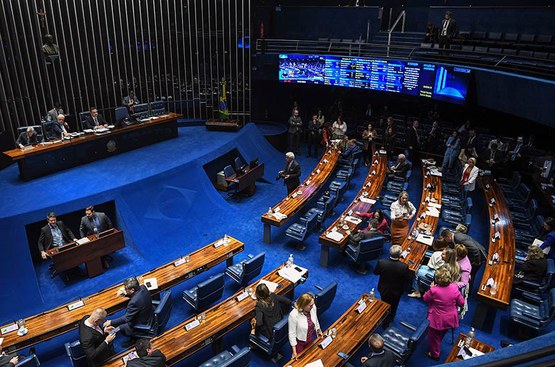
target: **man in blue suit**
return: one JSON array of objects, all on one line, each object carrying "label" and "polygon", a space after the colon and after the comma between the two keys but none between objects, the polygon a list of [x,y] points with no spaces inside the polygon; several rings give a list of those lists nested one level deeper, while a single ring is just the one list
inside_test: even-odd
[{"label": "man in blue suit", "polygon": [[[110,326],[119,327],[123,334],[132,338],[134,333],[133,325],[144,323],[149,323],[153,316],[154,310],[152,304],[152,299],[150,293],[144,285],[140,286],[138,280],[135,278],[129,278],[124,283],[124,288],[118,291],[118,295],[130,298],[124,315],[116,319],[105,321],[104,327]],[[122,346],[127,347],[134,344],[134,340],[130,339],[129,341],[122,343]]]}]

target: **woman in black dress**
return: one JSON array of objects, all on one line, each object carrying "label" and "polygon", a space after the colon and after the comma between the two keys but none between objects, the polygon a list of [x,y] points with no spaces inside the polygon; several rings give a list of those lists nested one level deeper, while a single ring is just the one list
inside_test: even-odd
[{"label": "woman in black dress", "polygon": [[291,300],[287,298],[270,292],[266,284],[260,283],[256,288],[255,292],[257,303],[255,308],[256,316],[251,321],[251,334],[261,334],[271,340],[273,326],[283,318],[283,312],[280,303],[290,304]]}]

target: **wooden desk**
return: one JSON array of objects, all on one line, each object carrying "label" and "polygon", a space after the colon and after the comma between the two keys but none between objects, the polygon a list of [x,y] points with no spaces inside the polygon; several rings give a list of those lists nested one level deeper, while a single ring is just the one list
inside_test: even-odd
[{"label": "wooden desk", "polygon": [[205,126],[207,130],[228,131],[232,131],[237,132],[243,127],[240,120],[233,119],[227,120],[214,119],[210,119],[205,122]]},{"label": "wooden desk", "polygon": [[19,165],[20,177],[24,180],[28,180],[104,158],[178,136],[177,125],[177,120],[181,115],[170,113],[161,117],[157,117],[147,122],[139,123],[112,130],[108,133],[99,135],[93,134],[83,135],[70,140],[42,143],[29,150],[15,149],[3,152]]},{"label": "wooden desk", "polygon": [[[373,157],[373,163],[369,168],[367,176],[361,188],[355,198],[343,213],[343,215],[337,218],[319,237],[319,242],[321,245],[320,264],[325,267],[328,267],[329,257],[329,251],[331,247],[342,251],[348,242],[348,236],[345,229],[341,228],[340,224],[342,216],[347,216],[350,211],[354,217],[356,211],[366,213],[370,211],[372,204],[360,201],[360,197],[375,200],[382,188],[387,170],[387,157],[384,155],[375,155]],[[334,229],[344,236],[340,241],[336,241],[326,236]],[[355,231],[360,227],[361,223],[357,224],[348,221],[344,221],[351,231]]]},{"label": "wooden desk", "polygon": [[[498,308],[505,310],[509,306],[515,267],[515,258],[516,248],[514,231],[507,202],[506,201],[500,188],[490,175],[481,179],[489,216],[488,220],[490,228],[489,235],[489,239],[488,256],[481,281],[477,293],[477,299],[479,300],[473,322],[474,327],[482,329],[489,313],[494,312]],[[491,287],[484,287],[490,277],[498,284],[497,294],[491,294]],[[490,264],[490,261],[495,253],[499,253],[499,262]],[[500,238],[493,240],[496,231],[500,233]],[[496,214],[500,218],[493,224],[491,223]],[[493,198],[495,202],[492,206],[490,201]]]},{"label": "wooden desk", "polygon": [[[310,201],[326,183],[331,174],[336,168],[340,155],[338,150],[334,147],[327,150],[322,157],[319,163],[301,185],[292,193],[279,203],[271,208],[274,213],[278,207],[280,213],[287,215],[285,219],[278,219],[272,214],[266,213],[262,215],[261,219],[264,224],[264,243],[271,243],[271,226],[281,227],[286,223]],[[296,193],[301,190],[301,195]]]},{"label": "wooden desk", "polygon": [[[466,341],[467,335],[463,333],[460,333],[457,340],[454,345],[447,358],[444,363],[449,363],[464,360],[456,355],[460,352],[459,342]],[[491,353],[494,349],[493,347],[478,340],[475,337],[470,344],[470,347],[484,353]]]},{"label": "wooden desk", "polygon": [[[224,335],[238,326],[254,317],[256,301],[249,297],[239,302],[235,298],[244,291],[242,289],[232,296],[204,312],[206,316],[206,320],[198,326],[186,332],[185,325],[195,320],[196,316],[191,317],[174,327],[151,339],[153,347],[162,351],[167,358],[167,365],[173,365],[186,358],[209,344],[218,345]],[[277,268],[261,279],[280,284],[275,294],[292,296],[296,284],[278,275],[279,268]],[[132,350],[128,350],[108,360],[103,366],[124,366],[122,358]],[[259,279],[248,286],[254,290],[259,281]]]},{"label": "wooden desk", "polygon": [[[400,260],[406,263],[411,271],[415,272],[422,262],[426,252],[430,246],[419,242],[410,235],[416,229],[428,233],[433,237],[440,218],[424,214],[427,212],[428,204],[427,199],[429,196],[429,202],[441,205],[442,199],[442,186],[441,177],[432,175],[428,173],[428,168],[422,159],[422,167],[423,185],[422,190],[421,203],[419,207],[412,226],[409,232],[409,236],[403,241],[402,246],[403,251],[409,251],[408,255]],[[427,187],[435,185],[435,191],[428,190]],[[421,218],[422,214],[426,217]]]},{"label": "wooden desk", "polygon": [[[69,311],[67,306],[73,301],[43,313],[26,318],[25,322],[29,332],[23,336],[18,336],[16,331],[4,334],[3,349],[16,350],[22,349],[52,338],[71,330],[75,329],[83,316],[88,315],[96,308],[101,307],[105,308],[109,314],[116,312],[126,307],[128,298],[116,296],[116,292],[123,285],[120,283],[107,288],[97,293],[80,299],[86,304],[79,308]],[[158,289],[151,293],[155,294],[170,288],[203,272],[226,260],[228,265],[232,264],[234,255],[244,250],[244,243],[228,236],[230,240],[228,245],[214,248],[214,242],[189,254],[190,262],[175,266],[173,261],[159,267],[142,275],[140,279],[157,278]]]},{"label": "wooden desk", "polygon": [[[311,362],[321,359],[325,367],[340,366],[344,365],[347,361],[340,357],[337,353],[342,352],[352,356],[368,339],[380,325],[389,312],[390,305],[378,299],[371,302],[366,301],[368,307],[360,314],[356,310],[359,305],[359,299],[335,322],[327,329],[326,334],[332,329],[336,328],[336,338],[323,350],[319,345],[323,339],[319,337],[301,353],[296,360],[291,360],[284,364],[285,367],[302,367]],[[368,299],[368,295],[364,294],[361,298]]]},{"label": "wooden desk", "polygon": [[237,183],[238,187],[237,191],[240,193],[244,193],[249,196],[253,195],[256,190],[256,181],[264,176],[264,162],[251,168],[247,166],[244,173],[240,175],[235,174],[231,176],[226,178],[227,183]]},{"label": "wooden desk", "polygon": [[102,256],[106,256],[125,247],[123,231],[116,229],[111,229],[100,234],[98,239],[94,235],[88,236],[90,242],[80,245],[76,243],[59,247],[52,248],[46,252],[52,258],[53,262],[54,268],[58,273],[68,270],[85,263],[88,277],[93,277],[102,274],[104,270],[101,259]]}]

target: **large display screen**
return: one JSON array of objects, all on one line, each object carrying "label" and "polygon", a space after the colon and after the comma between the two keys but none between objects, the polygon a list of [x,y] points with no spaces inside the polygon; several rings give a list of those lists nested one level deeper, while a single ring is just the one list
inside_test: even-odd
[{"label": "large display screen", "polygon": [[319,55],[279,54],[279,81],[286,83],[298,83],[349,87],[406,94],[461,104],[465,101],[468,89],[470,69],[466,68],[402,60],[385,60],[374,58],[366,58]]}]

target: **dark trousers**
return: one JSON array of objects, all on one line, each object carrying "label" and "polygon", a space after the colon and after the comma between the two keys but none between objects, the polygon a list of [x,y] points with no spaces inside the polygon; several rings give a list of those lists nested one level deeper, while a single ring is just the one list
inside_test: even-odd
[{"label": "dark trousers", "polygon": [[314,147],[314,156],[318,158],[318,153],[320,140],[321,140],[319,136],[313,136],[309,135],[308,137],[307,144],[307,155],[311,157],[312,151],[312,147]]},{"label": "dark trousers", "polygon": [[295,153],[299,153],[300,142],[301,138],[301,134],[299,133],[288,133],[288,151]]},{"label": "dark trousers", "polygon": [[440,50],[441,49],[449,49],[450,47],[451,40],[450,37],[446,36],[439,36],[439,42],[438,42]]},{"label": "dark trousers", "polygon": [[402,294],[393,293],[389,292],[384,292],[383,295],[380,291],[382,301],[386,302],[386,303],[390,304],[390,308],[389,313],[386,317],[383,322],[383,325],[386,326],[392,322],[395,317],[396,313]]}]

